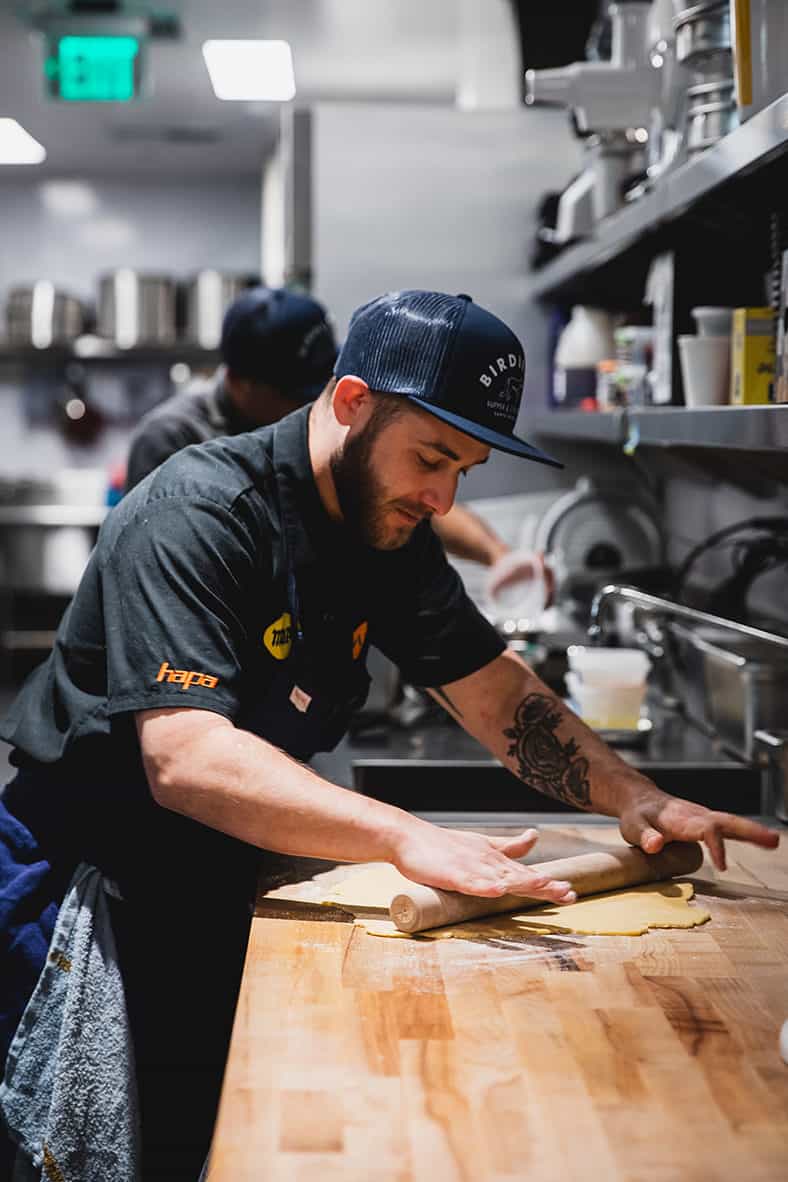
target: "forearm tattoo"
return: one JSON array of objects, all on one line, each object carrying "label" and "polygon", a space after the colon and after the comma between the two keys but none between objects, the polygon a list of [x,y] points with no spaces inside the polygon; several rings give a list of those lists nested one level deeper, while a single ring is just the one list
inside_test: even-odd
[{"label": "forearm tattoo", "polygon": [[503,734],[512,741],[507,753],[517,761],[517,774],[520,779],[544,794],[581,809],[591,808],[588,759],[581,755],[574,739],[562,742],[555,733],[562,720],[561,712],[555,708],[555,702],[545,694],[531,693],[520,702],[515,711],[514,727],[504,729]]}]

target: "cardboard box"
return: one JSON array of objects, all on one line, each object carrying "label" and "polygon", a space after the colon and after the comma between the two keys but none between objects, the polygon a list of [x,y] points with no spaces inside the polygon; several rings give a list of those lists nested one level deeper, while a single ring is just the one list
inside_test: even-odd
[{"label": "cardboard box", "polygon": [[731,385],[730,402],[735,405],[765,404],[775,401],[775,311],[770,307],[734,308],[732,328]]}]

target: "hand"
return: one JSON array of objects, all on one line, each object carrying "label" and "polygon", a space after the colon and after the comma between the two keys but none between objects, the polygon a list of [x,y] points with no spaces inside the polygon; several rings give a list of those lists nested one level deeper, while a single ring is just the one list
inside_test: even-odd
[{"label": "hand", "polygon": [[528,551],[510,550],[497,559],[491,568],[487,581],[487,595],[492,600],[507,588],[539,578],[544,578],[545,598],[545,606],[551,602],[554,590],[554,579],[550,567],[545,564],[542,553]]},{"label": "hand", "polygon": [[658,853],[668,841],[704,842],[709,850],[714,866],[723,872],[726,868],[725,838],[746,841],[768,849],[775,849],[779,843],[779,835],[766,827],[741,816],[709,809],[697,804],[669,795],[654,787],[638,795],[620,813],[620,830],[625,839],[648,854]]},{"label": "hand", "polygon": [[569,882],[552,880],[544,874],[540,874],[516,861],[532,849],[538,838],[537,831],[530,829],[515,837],[494,837],[468,831],[446,829],[423,822],[415,828],[409,827],[399,840],[392,860],[402,874],[414,881],[442,889],[484,897],[496,898],[506,894],[521,895],[558,903],[571,903],[577,900]]}]

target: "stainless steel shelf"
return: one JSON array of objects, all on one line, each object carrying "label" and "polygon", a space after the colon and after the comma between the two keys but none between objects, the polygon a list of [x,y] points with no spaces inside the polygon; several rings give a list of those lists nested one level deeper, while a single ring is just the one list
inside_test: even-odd
[{"label": "stainless steel shelf", "polygon": [[664,446],[685,446],[746,451],[788,451],[788,404],[741,407],[686,408],[682,407],[650,408],[591,413],[579,411],[559,411],[534,417],[526,422],[526,434],[620,445],[630,441],[635,445]]},{"label": "stainless steel shelf", "polygon": [[541,299],[559,292],[584,274],[594,271],[621,254],[660,226],[677,219],[698,200],[727,181],[760,167],[783,152],[788,144],[788,95],[784,95],[710,148],[702,152],[659,180],[653,190],[603,221],[594,238],[569,248],[555,260],[528,278],[526,293],[528,298]]},{"label": "stainless steel shelf", "polygon": [[640,444],[659,446],[688,446],[704,448],[722,448],[746,451],[788,451],[788,404],[741,407],[675,408],[653,408],[629,411],[629,436],[638,431]]},{"label": "stainless steel shelf", "polygon": [[0,527],[26,527],[30,526],[45,527],[81,527],[88,528],[100,526],[108,514],[108,507],[101,505],[68,505],[64,504],[36,505],[0,505]]},{"label": "stainless steel shelf", "polygon": [[565,411],[557,410],[553,412],[531,417],[526,419],[525,430],[526,437],[537,435],[553,438],[560,438],[585,440],[615,444],[623,444],[627,437],[626,411],[620,410],[604,412]]},{"label": "stainless steel shelf", "polygon": [[81,364],[110,363],[173,363],[177,361],[190,361],[197,364],[218,364],[220,356],[218,350],[209,350],[187,341],[158,345],[142,345],[122,350],[106,340],[87,346],[80,343],[85,338],[79,338],[71,344],[58,344],[42,349],[29,346],[0,343],[0,365],[21,365],[62,364],[73,361]]}]

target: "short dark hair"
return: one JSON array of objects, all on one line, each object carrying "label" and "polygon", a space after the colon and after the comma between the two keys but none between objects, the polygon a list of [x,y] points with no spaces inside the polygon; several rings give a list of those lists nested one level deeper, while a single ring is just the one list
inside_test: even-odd
[{"label": "short dark hair", "polygon": [[399,395],[376,391],[372,391],[374,398],[373,406],[368,426],[372,428],[376,435],[397,418],[409,409],[407,402]]}]

